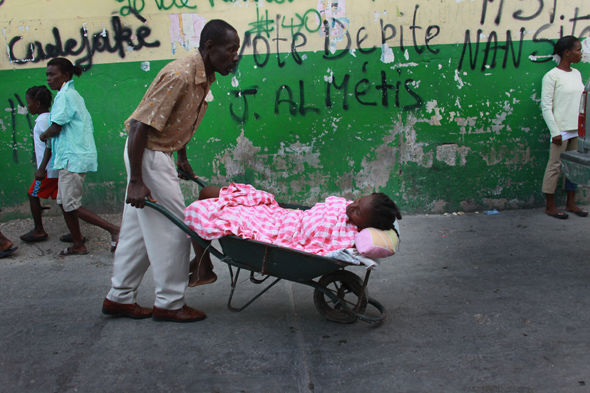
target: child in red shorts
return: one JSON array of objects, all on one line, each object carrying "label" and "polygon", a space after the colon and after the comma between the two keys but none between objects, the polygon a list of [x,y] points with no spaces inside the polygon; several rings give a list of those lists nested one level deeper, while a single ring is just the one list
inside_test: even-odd
[{"label": "child in red shorts", "polygon": [[38,115],[36,119],[33,135],[37,167],[35,174],[35,178],[29,189],[28,194],[32,216],[34,221],[34,229],[20,236],[21,240],[28,242],[37,242],[46,240],[48,236],[43,226],[42,219],[42,210],[40,199],[56,199],[58,190],[58,171],[46,170],[49,161],[51,157],[51,151],[50,146],[40,140],[39,135],[45,131],[50,125],[49,118],[49,109],[51,105],[52,95],[49,89],[44,86],[34,86],[27,90],[26,94],[27,108],[29,113]]}]

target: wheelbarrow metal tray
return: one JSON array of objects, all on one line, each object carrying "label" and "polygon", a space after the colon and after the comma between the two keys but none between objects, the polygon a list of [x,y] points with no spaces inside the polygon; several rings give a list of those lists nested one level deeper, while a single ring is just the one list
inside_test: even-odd
[{"label": "wheelbarrow metal tray", "polygon": [[249,239],[243,239],[233,235],[220,238],[219,241],[225,255],[229,258],[226,262],[263,274],[277,277],[293,281],[302,282],[312,280],[317,277],[336,271],[351,264],[331,258]]},{"label": "wheelbarrow metal tray", "polygon": [[568,151],[561,154],[561,164],[566,177],[571,181],[581,186],[585,186],[590,187],[590,153],[582,153],[578,151]]}]

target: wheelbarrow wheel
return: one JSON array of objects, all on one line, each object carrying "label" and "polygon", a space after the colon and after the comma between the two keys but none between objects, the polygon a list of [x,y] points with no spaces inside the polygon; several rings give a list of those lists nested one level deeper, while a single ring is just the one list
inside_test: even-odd
[{"label": "wheelbarrow wheel", "polygon": [[[357,319],[357,314],[363,313],[366,309],[368,296],[366,292],[363,294],[363,289],[362,280],[355,274],[345,270],[341,270],[322,276],[319,281],[319,285],[324,289],[316,288],[314,292],[314,303],[318,312],[328,320],[341,323],[354,323]],[[362,294],[362,300],[359,305],[359,300]],[[330,292],[331,296],[325,292]]]}]

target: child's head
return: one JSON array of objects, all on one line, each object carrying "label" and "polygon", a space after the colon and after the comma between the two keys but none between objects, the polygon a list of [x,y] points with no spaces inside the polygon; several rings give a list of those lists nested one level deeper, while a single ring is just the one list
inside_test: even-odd
[{"label": "child's head", "polygon": [[66,58],[59,57],[53,59],[48,62],[46,72],[47,80],[49,87],[53,90],[60,90],[61,86],[66,82],[72,79],[73,75],[81,76],[82,70],[80,66],[75,66]]},{"label": "child's head", "polygon": [[354,224],[361,230],[370,227],[384,230],[393,229],[395,220],[402,218],[398,207],[386,194],[380,193],[374,193],[360,198],[347,206],[346,213],[350,221]]},{"label": "child's head", "polygon": [[29,113],[34,114],[40,114],[48,111],[51,104],[52,99],[52,95],[49,89],[45,86],[33,86],[27,90],[25,96],[27,104],[27,109]]}]

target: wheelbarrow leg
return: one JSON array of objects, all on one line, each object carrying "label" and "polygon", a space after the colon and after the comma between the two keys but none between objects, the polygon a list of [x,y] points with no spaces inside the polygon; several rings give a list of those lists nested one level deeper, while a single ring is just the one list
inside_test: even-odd
[{"label": "wheelbarrow leg", "polygon": [[363,311],[360,309],[363,305],[365,301],[367,296],[367,292],[366,290],[371,271],[371,269],[367,269],[363,282],[362,286],[362,290],[359,297],[358,302],[354,309],[354,313],[358,313]]},{"label": "wheelbarrow leg", "polygon": [[235,276],[234,277],[232,266],[228,263],[229,272],[230,270],[231,285],[231,289],[227,305],[228,309],[235,312],[239,312],[243,310],[267,291],[277,283],[281,280],[281,278],[277,278],[256,295],[243,305],[239,307],[234,307],[232,304],[232,300],[239,276],[241,268],[237,268]]}]

